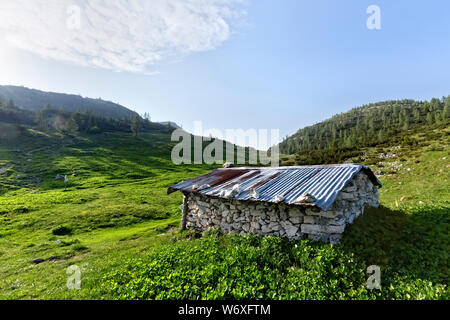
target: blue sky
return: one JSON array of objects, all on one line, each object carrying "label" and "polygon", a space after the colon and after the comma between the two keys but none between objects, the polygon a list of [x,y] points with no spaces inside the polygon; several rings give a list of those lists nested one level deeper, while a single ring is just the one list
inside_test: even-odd
[{"label": "blue sky", "polygon": [[[204,127],[222,129],[279,128],[282,137],[336,114],[367,103],[392,99],[428,99],[450,94],[450,1],[320,1],[216,0],[205,6],[205,1],[191,0],[188,9],[181,0],[163,1],[122,0],[123,9],[105,5],[106,0],[91,0],[91,7],[80,4],[82,29],[72,38],[63,32],[59,20],[52,20],[64,7],[66,0],[59,0],[60,6],[50,10],[47,1],[36,0],[33,8],[24,12],[20,7],[21,0],[15,5],[0,3],[0,39],[0,83],[26,86],[43,90],[78,94],[118,102],[141,113],[148,112],[154,121],[173,120],[191,131],[195,120],[203,120]],[[366,25],[368,5],[378,5],[381,10],[381,30],[369,30]],[[150,15],[132,28],[127,28],[135,12],[146,11]],[[83,21],[84,17],[90,17],[90,30]],[[90,10],[96,10],[102,15],[90,15]],[[129,5],[130,15],[123,16]],[[96,21],[105,16],[106,22]],[[166,21],[161,26],[157,21]]]}]

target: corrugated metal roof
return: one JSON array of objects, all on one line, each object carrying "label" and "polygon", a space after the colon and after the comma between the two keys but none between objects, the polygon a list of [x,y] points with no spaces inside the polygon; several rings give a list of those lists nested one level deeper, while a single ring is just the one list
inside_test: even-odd
[{"label": "corrugated metal roof", "polygon": [[[184,181],[169,188],[168,194],[177,191],[198,193],[208,196],[240,200],[260,201],[276,203],[281,202],[306,206],[316,206],[326,211],[331,207],[338,194],[355,175],[362,171],[366,173],[374,184],[381,187],[381,183],[367,166],[356,164],[344,164],[342,165],[304,166],[284,167],[231,168],[217,169],[209,173],[191,180]],[[298,201],[302,195],[312,196],[309,201]]]}]

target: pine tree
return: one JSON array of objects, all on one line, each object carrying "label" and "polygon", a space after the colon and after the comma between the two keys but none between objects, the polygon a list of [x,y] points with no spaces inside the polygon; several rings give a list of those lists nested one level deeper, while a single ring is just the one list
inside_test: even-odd
[{"label": "pine tree", "polygon": [[337,143],[336,139],[332,139],[334,140],[332,141],[329,150],[330,148],[330,150],[333,154],[337,152],[338,147],[338,143]]},{"label": "pine tree", "polygon": [[48,131],[48,127],[47,120],[46,118],[43,110],[41,110],[37,112],[37,119],[36,119],[38,123],[40,130],[44,132]]},{"label": "pine tree", "polygon": [[140,132],[142,127],[141,119],[139,116],[135,116],[131,119],[130,128],[133,133],[136,138]]},{"label": "pine tree", "polygon": [[434,98],[432,99],[431,100],[429,106],[430,107],[430,111],[434,112],[435,111],[439,110],[440,108],[440,103],[439,99]]},{"label": "pine tree", "polygon": [[86,116],[87,120],[86,123],[85,132],[91,132],[96,131],[98,130],[97,123],[93,114],[93,111],[90,109],[89,108],[86,112]]},{"label": "pine tree", "polygon": [[409,128],[409,119],[407,116],[403,122],[403,130],[407,131]]},{"label": "pine tree", "polygon": [[420,123],[420,113],[419,109],[415,109],[413,113],[414,121],[416,123]]},{"label": "pine tree", "polygon": [[74,116],[73,114],[70,119],[67,121],[65,131],[68,134],[72,135],[76,135],[78,131],[79,128]]},{"label": "pine tree", "polygon": [[8,110],[11,110],[16,108],[14,101],[12,99],[10,100],[9,101],[6,107]]},{"label": "pine tree", "polygon": [[434,123],[434,118],[432,113],[430,112],[428,112],[427,115],[426,119],[428,124],[430,125]]},{"label": "pine tree", "polygon": [[442,115],[443,120],[448,119],[450,118],[450,96],[446,98]]},{"label": "pine tree", "polygon": [[378,140],[379,142],[383,142],[384,140],[384,133],[382,129],[380,131],[379,129],[378,136]]}]

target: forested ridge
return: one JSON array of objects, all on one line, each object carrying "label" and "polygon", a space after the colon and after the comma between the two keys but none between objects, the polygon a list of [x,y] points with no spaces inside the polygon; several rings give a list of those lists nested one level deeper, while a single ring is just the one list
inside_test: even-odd
[{"label": "forested ridge", "polygon": [[13,101],[17,105],[24,109],[34,111],[38,111],[44,108],[49,104],[62,111],[83,113],[90,110],[94,115],[116,119],[120,119],[131,118],[138,115],[137,113],[119,104],[103,100],[99,98],[97,99],[88,98],[78,95],[48,92],[16,86],[0,86],[0,100],[4,102]]},{"label": "forested ridge", "polygon": [[[390,141],[396,136],[408,140],[408,134],[427,128],[445,126],[450,122],[450,96],[439,99],[434,98],[429,101],[402,100],[381,102],[365,105],[337,115],[320,123],[301,129],[293,135],[284,139],[280,145],[280,152],[284,154],[296,155],[298,162],[303,163],[326,162],[337,162],[341,159],[351,156],[360,148],[378,145]],[[414,141],[407,141],[407,143],[414,143]]]},{"label": "forested ridge", "polygon": [[70,135],[76,135],[79,133],[95,134],[114,131],[119,132],[132,132],[136,135],[142,131],[172,132],[174,128],[170,124],[164,125],[150,121],[150,116],[147,114],[142,117],[134,113],[127,117],[120,119],[108,116],[102,116],[89,109],[83,112],[71,112],[49,104],[44,108],[36,110],[30,110],[17,106],[14,100],[4,101],[0,100],[0,121],[14,125],[19,130],[23,130],[27,127],[32,127],[44,132],[53,132],[55,131]]}]

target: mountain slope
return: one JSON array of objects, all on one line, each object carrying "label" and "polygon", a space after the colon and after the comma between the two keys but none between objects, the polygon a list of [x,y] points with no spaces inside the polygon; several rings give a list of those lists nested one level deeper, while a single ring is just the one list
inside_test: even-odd
[{"label": "mountain slope", "polygon": [[395,136],[423,130],[423,128],[444,125],[450,121],[450,97],[439,99],[433,99],[429,102],[420,102],[412,100],[387,101],[366,105],[335,116],[317,124],[302,129],[293,135],[285,139],[280,145],[280,152],[284,154],[297,154],[301,156],[306,153],[314,153],[318,151],[328,150],[335,154],[337,149],[347,153],[363,147],[372,146],[386,142]]},{"label": "mountain slope", "polygon": [[[83,129],[84,120],[59,110],[58,117],[79,120],[79,130],[46,126],[44,131],[31,115],[26,123],[21,116],[35,112],[0,107],[0,299],[143,299],[147,298],[200,299],[448,299],[450,278],[448,267],[449,219],[449,162],[450,126],[444,121],[428,125],[419,123],[405,131],[408,139],[391,136],[381,145],[354,149],[360,156],[342,159],[370,165],[383,184],[380,194],[381,208],[367,211],[348,229],[342,243],[336,246],[306,241],[289,242],[280,238],[231,235],[215,235],[214,231],[200,239],[198,233],[179,231],[181,194],[167,195],[167,188],[174,183],[206,173],[221,165],[175,165],[171,159],[171,151],[176,142],[171,141],[171,129],[154,123],[154,130],[142,130],[137,136],[129,132],[127,121],[97,122],[100,132],[92,134]],[[382,290],[366,290],[367,267],[371,265],[379,265],[382,271]],[[70,276],[67,272],[69,266],[79,266],[82,273],[81,290],[68,290],[66,285]],[[69,182],[55,178],[67,174]]]},{"label": "mountain slope", "polygon": [[111,102],[98,99],[85,98],[78,95],[74,95],[48,92],[16,86],[0,86],[0,101],[6,103],[12,100],[15,105],[25,109],[34,111],[42,109],[48,105],[50,105],[54,108],[72,112],[85,112],[91,110],[96,116],[108,117],[118,119],[130,118],[137,115],[135,112],[121,105]]},{"label": "mountain slope", "polygon": [[[66,136],[54,131],[43,132],[25,126],[23,133],[0,140],[0,299],[138,299],[137,294],[142,293],[149,297],[171,294],[171,298],[210,297],[217,299],[262,299],[266,298],[291,299],[448,299],[448,182],[450,165],[448,161],[449,130],[433,130],[413,136],[420,143],[400,147],[372,148],[366,155],[365,163],[378,161],[373,171],[384,171],[380,200],[384,207],[366,212],[347,232],[342,244],[334,246],[306,241],[291,242],[271,237],[261,239],[250,236],[223,236],[198,240],[196,234],[179,232],[181,194],[167,195],[167,188],[174,183],[206,173],[218,166],[196,165],[175,166],[171,161],[170,152],[175,143],[170,141],[170,134],[161,132],[142,132],[137,138],[127,132],[109,132],[92,135]],[[382,290],[366,290],[367,270],[368,265],[379,265],[382,269]],[[82,269],[82,285],[80,290],[68,290],[66,284],[68,279],[67,268],[74,264]],[[68,175],[69,183],[55,179],[57,174]],[[380,159],[380,153],[391,156],[386,159]],[[180,261],[181,256],[190,258]]]},{"label": "mountain slope", "polygon": [[165,126],[169,126],[170,124],[170,127],[177,129],[182,129],[177,123],[170,121],[164,121],[162,122],[157,122],[160,124]]}]

